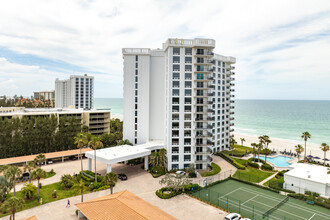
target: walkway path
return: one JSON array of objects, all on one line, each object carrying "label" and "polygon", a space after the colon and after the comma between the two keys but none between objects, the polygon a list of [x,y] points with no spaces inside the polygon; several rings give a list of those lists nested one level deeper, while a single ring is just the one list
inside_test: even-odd
[{"label": "walkway path", "polygon": [[220,173],[226,173],[230,172],[231,169],[232,175],[236,172],[237,168],[232,165],[222,158],[218,156],[212,156],[213,160],[213,162],[220,166],[221,170]]},{"label": "walkway path", "polygon": [[266,182],[274,177],[275,177],[278,172],[275,173],[262,181],[257,184],[262,185]]}]

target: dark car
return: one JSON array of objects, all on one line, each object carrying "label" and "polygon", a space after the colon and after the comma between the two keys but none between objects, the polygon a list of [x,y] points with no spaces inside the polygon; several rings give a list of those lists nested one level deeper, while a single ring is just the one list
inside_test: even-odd
[{"label": "dark car", "polygon": [[123,181],[127,180],[127,175],[123,173],[119,173],[121,174],[118,174],[118,178]]}]

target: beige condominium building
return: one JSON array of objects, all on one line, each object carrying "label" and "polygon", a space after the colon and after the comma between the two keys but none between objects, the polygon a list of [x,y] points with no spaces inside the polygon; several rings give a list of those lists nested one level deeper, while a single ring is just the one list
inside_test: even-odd
[{"label": "beige condominium building", "polygon": [[55,101],[55,90],[50,90],[52,91],[46,91],[34,92],[34,99],[38,100],[45,99],[43,100],[48,100]]},{"label": "beige condominium building", "polygon": [[21,107],[0,107],[0,120],[7,119],[17,118],[15,117],[21,118],[25,116],[29,118],[34,117],[43,117],[52,115],[56,115],[59,118],[65,116],[69,117],[73,116],[81,120],[81,124],[89,127],[89,132],[93,134],[99,135],[105,133],[110,133],[110,110],[96,110],[70,109],[47,109],[35,108],[33,109]]}]

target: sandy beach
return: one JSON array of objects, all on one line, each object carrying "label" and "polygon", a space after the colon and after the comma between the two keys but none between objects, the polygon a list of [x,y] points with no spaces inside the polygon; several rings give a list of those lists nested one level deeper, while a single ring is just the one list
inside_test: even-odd
[{"label": "sandy beach", "polygon": [[[286,151],[290,151],[295,152],[294,150],[296,145],[300,143],[303,147],[305,146],[303,141],[298,141],[282,139],[270,137],[272,143],[268,145],[270,149],[276,148],[279,151],[284,151],[286,148]],[[245,142],[242,144],[245,146],[251,146],[251,143],[259,143],[258,136],[256,136],[239,133],[234,133],[234,139],[238,142],[236,143],[241,144],[240,138],[244,138]],[[320,146],[315,144],[309,143],[310,139],[308,142],[307,140],[307,155],[312,154],[310,155],[317,156],[323,159],[324,155],[324,153],[320,148]],[[327,158],[329,159],[330,152],[327,152]],[[304,152],[301,154],[304,155]]]}]

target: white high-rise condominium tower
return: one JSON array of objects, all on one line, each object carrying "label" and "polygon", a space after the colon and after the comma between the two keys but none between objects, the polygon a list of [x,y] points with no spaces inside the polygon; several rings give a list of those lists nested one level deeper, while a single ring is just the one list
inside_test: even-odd
[{"label": "white high-rise condominium tower", "polygon": [[86,74],[81,76],[77,75],[71,75],[69,79],[63,80],[55,79],[55,108],[66,108],[72,106],[77,109],[80,108],[89,109],[93,109],[94,97],[94,76],[88,76]]},{"label": "white high-rise condominium tower", "polygon": [[164,142],[164,146],[167,150],[168,164],[168,170],[187,168],[193,163],[197,169],[206,169],[212,162],[211,153],[221,151],[229,148],[230,135],[233,116],[233,80],[235,58],[214,54],[215,41],[211,39],[168,39],[161,49],[154,50],[143,48],[123,48],[124,68],[124,138],[135,144],[142,144],[149,141],[160,140]]}]

